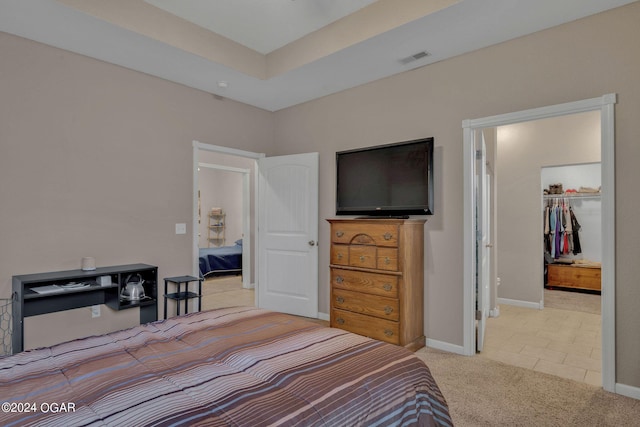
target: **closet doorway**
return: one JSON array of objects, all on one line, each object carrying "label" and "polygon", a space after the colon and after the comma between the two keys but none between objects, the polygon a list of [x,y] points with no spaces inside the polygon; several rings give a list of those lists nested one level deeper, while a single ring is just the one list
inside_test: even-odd
[{"label": "closet doorway", "polygon": [[[476,280],[475,251],[476,242],[474,216],[476,201],[472,190],[475,184],[474,160],[476,156],[474,136],[478,131],[521,123],[529,123],[535,120],[571,115],[592,111],[599,115],[600,124],[602,173],[602,233],[603,237],[602,258],[602,386],[609,391],[615,391],[615,332],[614,313],[615,275],[614,271],[615,259],[614,246],[615,227],[613,220],[615,212],[614,201],[614,134],[613,130],[615,93],[603,97],[478,119],[464,121],[465,191],[464,195],[465,209],[465,290],[464,299],[465,303],[464,354],[471,355],[475,353],[476,306],[475,295]],[[537,266],[527,267],[529,271],[520,272],[520,279],[535,275],[540,278],[538,284],[542,283],[543,267],[541,250],[542,246],[542,236],[540,229],[542,215],[540,211],[542,200],[538,167],[536,173],[537,177],[534,191],[537,195],[537,210],[540,219],[534,227],[531,241],[538,242],[535,258],[541,260]],[[512,301],[520,301],[532,308],[543,308],[542,288],[539,284],[537,290],[532,289],[523,291],[528,295],[507,295],[514,297]],[[490,286],[494,296],[497,285],[494,277]],[[496,182],[502,179],[501,170],[496,170]],[[503,243],[497,241],[494,250],[496,254]],[[510,231],[512,235],[520,231],[520,227]],[[497,305],[492,310],[492,314],[498,314]],[[501,277],[501,281],[506,290],[505,278]],[[517,184],[521,179],[517,178],[513,183]],[[498,221],[497,228],[502,227]],[[519,187],[518,192],[524,191]],[[525,241],[523,236],[521,243]],[[518,154],[517,148],[514,153]]]},{"label": "closet doorway", "polygon": [[[599,298],[580,298],[579,292],[599,296],[601,284],[602,238],[601,221],[601,162],[592,163],[582,163],[543,167],[541,171],[541,184],[544,192],[543,199],[544,271],[544,307],[553,307],[554,301],[549,301],[555,290],[564,290],[564,300],[556,301],[568,307],[572,306],[571,301],[588,303]],[[599,155],[599,136],[596,150]],[[597,124],[600,117],[594,117]],[[576,307],[579,312],[584,307]]]}]

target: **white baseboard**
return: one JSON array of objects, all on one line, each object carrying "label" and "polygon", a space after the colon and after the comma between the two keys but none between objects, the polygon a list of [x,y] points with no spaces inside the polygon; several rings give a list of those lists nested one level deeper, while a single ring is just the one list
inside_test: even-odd
[{"label": "white baseboard", "polygon": [[431,339],[426,339],[426,345],[427,347],[452,353],[462,355],[464,355],[464,350],[463,346],[455,345],[449,343]]},{"label": "white baseboard", "polygon": [[543,308],[541,304],[532,302],[502,298],[498,298],[498,303],[501,304],[509,305],[527,308],[537,309],[541,309]]},{"label": "white baseboard", "polygon": [[626,396],[632,398],[640,400],[640,388],[632,386],[621,384],[616,384],[615,387],[615,393]]},{"label": "white baseboard", "polygon": [[317,316],[318,319],[326,321],[330,321],[330,318],[329,314],[325,313],[321,313],[319,312]]}]

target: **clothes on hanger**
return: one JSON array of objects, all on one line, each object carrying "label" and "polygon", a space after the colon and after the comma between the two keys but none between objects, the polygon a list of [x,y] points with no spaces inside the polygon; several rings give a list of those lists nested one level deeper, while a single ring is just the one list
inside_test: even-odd
[{"label": "clothes on hanger", "polygon": [[544,221],[543,228],[545,253],[549,254],[553,259],[557,259],[564,255],[574,254],[575,255],[581,253],[581,248],[579,236],[579,231],[581,227],[569,202],[567,199],[557,198],[559,199],[548,200],[544,210]]},{"label": "clothes on hanger", "polygon": [[572,208],[570,207],[569,209],[571,221],[572,228],[573,242],[573,254],[575,255],[581,253],[581,248],[579,236],[578,232],[581,228],[581,226],[578,222],[576,218]]}]

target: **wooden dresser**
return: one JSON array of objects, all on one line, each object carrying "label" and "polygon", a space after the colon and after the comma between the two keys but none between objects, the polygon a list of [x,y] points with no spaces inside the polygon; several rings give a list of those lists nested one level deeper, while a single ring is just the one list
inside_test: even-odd
[{"label": "wooden dresser", "polygon": [[425,346],[423,297],[424,293],[424,220],[402,219],[329,219],[331,226],[331,247],[330,258],[331,280],[331,302],[330,323],[332,327],[340,328],[359,334],[405,347],[414,351]]}]

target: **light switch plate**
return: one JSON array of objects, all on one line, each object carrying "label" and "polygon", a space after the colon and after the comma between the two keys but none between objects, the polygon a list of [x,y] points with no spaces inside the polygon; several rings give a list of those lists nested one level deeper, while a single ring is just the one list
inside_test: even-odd
[{"label": "light switch plate", "polygon": [[178,234],[186,234],[186,224],[184,223],[176,223],[175,228],[175,233]]}]

